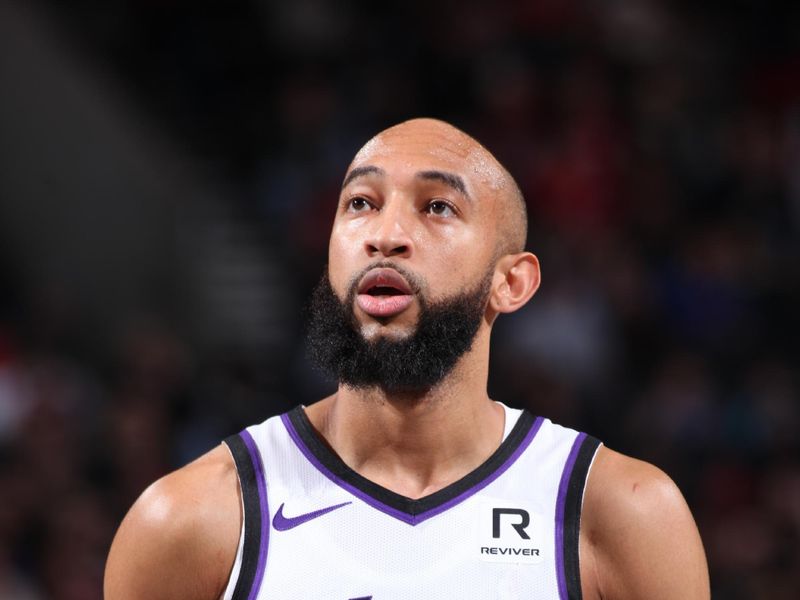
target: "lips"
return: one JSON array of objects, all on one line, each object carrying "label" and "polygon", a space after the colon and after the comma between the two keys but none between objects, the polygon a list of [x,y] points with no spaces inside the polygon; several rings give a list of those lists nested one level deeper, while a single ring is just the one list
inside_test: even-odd
[{"label": "lips", "polygon": [[359,286],[356,301],[361,310],[373,317],[391,317],[404,311],[413,302],[413,296],[411,288],[405,278],[392,268],[378,268],[370,271],[363,278]]}]

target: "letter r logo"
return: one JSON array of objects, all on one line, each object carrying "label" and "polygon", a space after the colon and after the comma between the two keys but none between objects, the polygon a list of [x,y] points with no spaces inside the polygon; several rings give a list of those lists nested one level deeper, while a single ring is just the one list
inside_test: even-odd
[{"label": "letter r logo", "polygon": [[522,509],[510,508],[493,508],[493,538],[500,538],[500,527],[501,515],[508,515],[518,517],[518,522],[512,522],[511,525],[520,536],[522,538],[527,540],[531,538],[524,529],[530,524],[530,516],[528,512]]}]

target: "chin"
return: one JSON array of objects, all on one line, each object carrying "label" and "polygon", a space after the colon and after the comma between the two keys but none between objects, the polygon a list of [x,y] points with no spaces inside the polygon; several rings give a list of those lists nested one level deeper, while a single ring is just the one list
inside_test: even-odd
[{"label": "chin", "polygon": [[414,329],[393,323],[384,324],[374,321],[369,323],[363,324],[360,330],[361,336],[368,342],[374,342],[381,338],[387,339],[393,341],[401,341],[410,338],[414,332]]}]

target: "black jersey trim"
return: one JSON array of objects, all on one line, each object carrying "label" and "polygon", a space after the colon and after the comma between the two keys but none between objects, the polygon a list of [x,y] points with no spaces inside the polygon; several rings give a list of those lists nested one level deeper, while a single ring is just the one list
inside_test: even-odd
[{"label": "black jersey trim", "polygon": [[601,441],[591,436],[583,435],[576,442],[578,452],[570,457],[574,461],[571,466],[568,462],[566,469],[571,469],[571,473],[566,470],[562,482],[566,481],[566,490],[563,507],[563,553],[560,560],[564,572],[559,574],[559,578],[563,577],[562,593],[566,590],[566,596],[563,600],[582,600],[579,553],[580,525],[584,491],[589,471]]},{"label": "black jersey trim", "polygon": [[241,489],[244,513],[244,534],[241,566],[231,600],[248,600],[254,587],[259,586],[263,571],[266,549],[268,541],[263,534],[263,518],[269,520],[268,512],[262,513],[262,508],[266,506],[266,498],[262,498],[258,477],[263,477],[261,466],[257,458],[253,456],[242,436],[248,434],[244,433],[230,436],[224,440],[230,450],[236,465]]},{"label": "black jersey trim", "polygon": [[313,428],[302,407],[298,407],[282,416],[286,429],[299,448],[317,468],[337,484],[347,489],[371,505],[410,524],[415,525],[454,506],[495,480],[513,463],[533,439],[543,420],[523,411],[509,434],[496,451],[481,465],[459,480],[434,493],[419,499],[413,499],[400,495],[365,478],[348,467],[323,441]]}]

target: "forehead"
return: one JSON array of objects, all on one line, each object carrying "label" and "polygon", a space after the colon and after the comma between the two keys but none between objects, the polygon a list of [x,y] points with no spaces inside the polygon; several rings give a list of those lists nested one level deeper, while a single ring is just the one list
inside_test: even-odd
[{"label": "forehead", "polygon": [[441,169],[461,176],[473,191],[499,191],[505,186],[505,179],[496,161],[489,152],[474,140],[459,130],[442,123],[425,123],[401,124],[379,134],[364,145],[354,158],[348,171],[356,167],[372,165],[381,167],[389,173],[406,171],[415,172],[432,169]]}]

